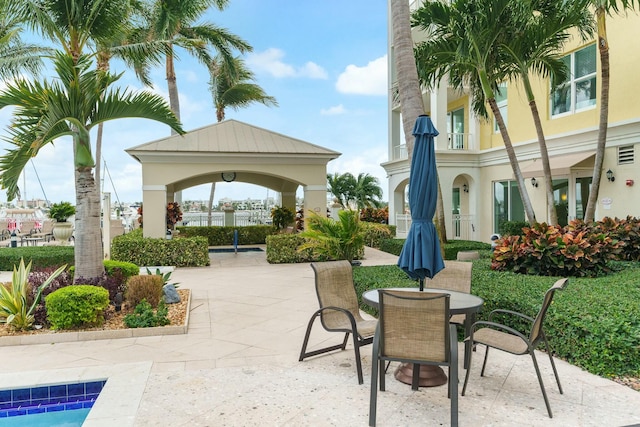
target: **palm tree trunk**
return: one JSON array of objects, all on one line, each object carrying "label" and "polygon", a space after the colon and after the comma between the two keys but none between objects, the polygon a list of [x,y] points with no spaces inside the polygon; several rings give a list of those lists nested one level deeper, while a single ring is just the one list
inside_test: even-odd
[{"label": "palm tree trunk", "polygon": [[76,214],[74,240],[75,281],[81,278],[101,278],[104,272],[103,262],[103,248],[100,224],[100,202],[95,180],[94,180],[91,168],[76,168],[75,176],[76,182]]},{"label": "palm tree trunk", "polygon": [[[397,73],[398,93],[400,102],[402,121],[409,162],[412,160],[414,139],[412,133],[414,124],[419,116],[425,113],[421,88],[419,82],[413,47],[413,40],[411,31],[409,1],[405,0],[390,0],[390,10],[392,21],[393,50]],[[446,240],[446,225],[444,219],[444,209],[442,201],[442,195],[439,191],[436,215],[436,226],[442,247]]]},{"label": "palm tree trunk", "polygon": [[540,151],[541,159],[543,166],[544,177],[547,205],[547,220],[550,225],[557,225],[558,223],[557,215],[553,193],[553,184],[549,158],[544,134],[539,114],[535,100],[529,102],[537,134]]},{"label": "palm tree trunk", "polygon": [[207,225],[210,226],[212,225],[212,210],[216,184],[212,181],[211,186],[209,198],[208,209]]},{"label": "palm tree trunk", "polygon": [[[175,73],[174,59],[173,55],[167,54],[166,59],[166,76],[168,88],[169,102],[171,109],[180,121],[180,108],[176,74]],[[174,135],[178,133],[172,129],[171,133]]]},{"label": "palm tree trunk", "polygon": [[512,169],[515,176],[527,219],[530,224],[536,223],[535,215],[524,181],[515,152],[502,116],[496,101],[494,97],[490,97],[488,101],[499,128]]},{"label": "palm tree trunk", "polygon": [[606,145],[608,122],[609,91],[610,73],[609,48],[606,27],[606,10],[602,7],[596,8],[596,16],[598,28],[598,43],[601,65],[601,82],[600,105],[599,131],[598,136],[591,187],[587,204],[585,211],[584,221],[588,223],[595,221],[595,211],[598,199]]}]

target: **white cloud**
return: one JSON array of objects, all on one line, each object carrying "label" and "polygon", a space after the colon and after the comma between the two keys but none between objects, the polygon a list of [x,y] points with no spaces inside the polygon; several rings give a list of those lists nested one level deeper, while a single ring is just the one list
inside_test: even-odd
[{"label": "white cloud", "polygon": [[366,66],[361,67],[351,64],[347,66],[344,72],[340,74],[336,83],[336,88],[340,93],[366,95],[387,95],[387,54],[381,57],[369,62]]},{"label": "white cloud", "polygon": [[321,109],[320,114],[323,115],[340,115],[346,113],[346,110],[342,104],[338,104],[340,105],[330,107],[327,109]]},{"label": "white cloud", "polygon": [[312,62],[308,62],[301,67],[297,67],[283,62],[285,54],[282,50],[275,48],[269,48],[263,52],[251,54],[247,56],[247,63],[253,70],[265,72],[277,78],[296,77],[305,77],[315,79],[328,79],[327,72],[320,66]]}]

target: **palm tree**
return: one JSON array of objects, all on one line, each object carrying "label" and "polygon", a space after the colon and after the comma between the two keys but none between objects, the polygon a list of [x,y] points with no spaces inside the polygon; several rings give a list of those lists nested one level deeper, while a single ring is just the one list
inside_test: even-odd
[{"label": "palm tree", "polygon": [[488,117],[485,104],[489,104],[498,125],[513,172],[515,176],[527,219],[532,224],[536,222],[535,215],[509,134],[495,98],[495,93],[499,83],[505,80],[507,72],[502,66],[500,51],[498,47],[504,37],[514,37],[501,30],[509,27],[513,6],[517,3],[510,0],[453,0],[450,5],[443,2],[426,2],[421,8],[414,12],[414,24],[429,32],[430,38],[416,46],[415,50],[421,82],[426,85],[434,85],[447,75],[451,86],[461,91],[470,89],[473,109],[479,117]]},{"label": "palm tree", "polygon": [[[180,110],[175,63],[175,47],[182,48],[195,57],[208,69],[213,62],[211,49],[216,50],[232,71],[234,62],[233,49],[243,53],[253,50],[251,46],[239,37],[220,27],[208,22],[195,24],[209,9],[214,6],[221,10],[228,4],[230,0],[155,0],[147,15],[148,25],[146,32],[149,39],[161,40],[166,44],[165,67],[170,107],[180,120]],[[140,67],[141,75],[146,75]]]},{"label": "palm tree", "polygon": [[336,199],[342,208],[347,210],[350,196],[354,191],[356,181],[354,176],[350,173],[338,174],[340,173],[334,173],[333,175],[327,174],[328,190]]},{"label": "palm tree", "polygon": [[606,145],[608,122],[609,90],[610,74],[609,48],[608,37],[606,27],[606,15],[619,12],[636,7],[636,0],[592,0],[589,2],[595,9],[595,13],[598,38],[598,46],[600,57],[600,62],[601,70],[600,77],[601,81],[600,106],[599,127],[597,144],[591,188],[588,199],[584,217],[585,222],[593,222],[595,215],[595,211],[599,195],[600,183]]},{"label": "palm tree", "polygon": [[[405,0],[390,0],[390,8],[392,27],[393,55],[395,63],[398,83],[398,95],[400,104],[403,128],[408,155],[408,161],[411,165],[414,140],[412,133],[413,127],[418,117],[425,112],[421,88],[418,77],[413,47],[413,40],[411,32],[409,1]],[[436,226],[442,248],[446,240],[446,229],[441,187],[438,181],[438,200],[436,212]]]},{"label": "palm tree", "polygon": [[[258,85],[253,82],[255,78],[253,72],[248,69],[244,61],[239,57],[233,57],[233,68],[218,55],[210,66],[210,81],[209,85],[216,111],[217,122],[222,122],[225,118],[225,111],[227,107],[237,109],[248,106],[253,103],[261,103],[267,106],[279,106],[275,98],[267,95],[265,91]],[[211,220],[212,206],[215,193],[215,182],[212,182],[211,187],[208,206],[208,225],[211,226]]]},{"label": "palm tree", "polygon": [[95,125],[109,120],[132,117],[147,118],[167,124],[178,132],[183,133],[179,122],[160,96],[145,92],[134,94],[110,87],[120,77],[98,70],[90,70],[94,65],[92,56],[60,51],[53,57],[56,79],[51,82],[31,82],[23,79],[8,84],[6,89],[0,92],[0,109],[10,105],[15,107],[14,116],[8,131],[10,136],[7,140],[15,147],[0,158],[0,185],[7,190],[7,195],[10,200],[16,195],[19,176],[29,159],[37,155],[41,148],[63,136],[72,136],[75,174],[76,210],[75,256],[76,278],[90,278],[101,277],[103,270],[102,238],[100,228],[100,205],[98,189],[92,173],[95,164],[91,150],[90,131]]},{"label": "palm tree", "polygon": [[562,82],[566,77],[567,70],[559,55],[560,50],[570,36],[569,30],[576,27],[580,29],[584,40],[592,32],[591,17],[585,1],[577,1],[570,5],[552,0],[542,0],[523,4],[522,9],[511,15],[513,20],[511,28],[501,28],[506,32],[517,36],[502,38],[503,42],[499,47],[505,54],[503,58],[506,67],[511,67],[511,78],[522,81],[531,112],[537,134],[543,168],[547,202],[547,222],[555,226],[558,222],[553,191],[552,176],[544,133],[531,82],[531,73],[546,78],[552,76],[555,82]]},{"label": "palm tree", "polygon": [[23,22],[20,15],[20,10],[17,6],[15,0],[0,0],[0,78],[4,80],[18,77],[21,73],[25,71],[36,76],[41,70],[43,65],[40,55],[49,52],[46,48],[33,44],[23,42],[20,36],[23,29]]},{"label": "palm tree", "polygon": [[360,210],[369,207],[373,207],[378,208],[382,206],[382,201],[381,201],[383,193],[377,178],[367,173],[360,173],[356,179],[353,197],[356,207]]}]

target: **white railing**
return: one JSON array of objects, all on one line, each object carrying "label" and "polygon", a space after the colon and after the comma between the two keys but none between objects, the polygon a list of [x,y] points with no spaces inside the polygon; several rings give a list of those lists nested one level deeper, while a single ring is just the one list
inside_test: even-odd
[{"label": "white railing", "polygon": [[471,139],[471,134],[465,133],[448,133],[448,150],[469,150],[472,148],[470,143]]},{"label": "white railing", "polygon": [[452,217],[452,230],[451,234],[453,237],[453,239],[466,240],[473,240],[474,236],[474,223],[475,215],[453,214]]},{"label": "white railing", "polygon": [[408,159],[408,152],[406,144],[402,144],[393,147],[393,160],[401,160]]},{"label": "white railing", "polygon": [[[235,226],[246,226],[267,224],[271,224],[272,220],[269,211],[264,210],[260,211],[237,211],[233,213],[234,223]],[[183,214],[182,226],[208,226],[208,214],[205,212],[187,212]],[[211,225],[214,226],[225,226],[225,213],[217,211],[212,212]]]},{"label": "white railing", "polygon": [[408,232],[412,222],[410,214],[396,214],[396,238],[406,238]]}]

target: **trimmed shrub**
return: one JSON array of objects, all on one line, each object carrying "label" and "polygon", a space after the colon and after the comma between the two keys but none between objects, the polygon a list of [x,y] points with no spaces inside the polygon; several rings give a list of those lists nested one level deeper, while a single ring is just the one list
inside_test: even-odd
[{"label": "trimmed shrub", "polygon": [[379,250],[396,255],[399,255],[404,245],[405,239],[399,239],[381,239],[380,244]]},{"label": "trimmed shrub", "polygon": [[74,285],[59,289],[48,295],[45,300],[49,323],[53,329],[69,329],[79,327],[101,325],[104,321],[104,312],[109,304],[109,299],[107,290],[100,287],[89,285]]},{"label": "trimmed shrub", "polygon": [[327,258],[314,255],[313,249],[311,248],[300,251],[297,249],[309,240],[298,234],[279,234],[275,235],[267,236],[266,241],[266,258],[268,263],[297,263],[319,261],[326,261]]},{"label": "trimmed shrub", "polygon": [[527,228],[531,225],[526,221],[501,221],[498,228],[501,235],[505,236],[509,236],[524,235],[524,228]]},{"label": "trimmed shrub", "polygon": [[32,269],[42,269],[48,267],[57,267],[65,264],[69,266],[74,265],[74,246],[48,246],[46,247],[28,247],[6,248],[0,248],[0,271],[13,271],[14,266],[19,265],[21,259],[24,259],[25,264],[32,262]]},{"label": "trimmed shrub", "polygon": [[170,324],[170,320],[168,318],[168,309],[162,300],[159,304],[157,310],[154,310],[151,304],[143,299],[135,308],[133,313],[125,316],[123,320],[126,326],[130,328],[139,328],[163,326]]},{"label": "trimmed shrub", "polygon": [[391,239],[393,235],[392,231],[387,225],[361,221],[361,224],[364,231],[364,237],[365,245],[374,248],[380,248],[381,241],[385,239]]},{"label": "trimmed shrub", "polygon": [[203,237],[186,238],[182,237],[172,239],[148,238],[141,237],[141,233],[131,233],[113,238],[111,249],[111,256],[113,260],[129,262],[139,266],[150,265],[169,265],[182,267],[187,266],[206,266],[210,264],[207,240]]},{"label": "trimmed shrub", "polygon": [[267,236],[277,233],[277,229],[269,225],[256,225],[254,226],[248,226],[238,227],[226,226],[222,227],[218,226],[191,226],[187,227],[181,226],[176,227],[179,232],[179,236],[184,237],[206,237],[209,246],[218,246],[231,245],[233,242],[234,229],[238,231],[238,245],[265,244]]},{"label": "trimmed shrub", "polygon": [[124,295],[125,299],[131,307],[137,307],[144,299],[153,307],[157,307],[163,295],[163,286],[164,284],[162,276],[158,275],[140,275],[131,277],[127,282]]}]

